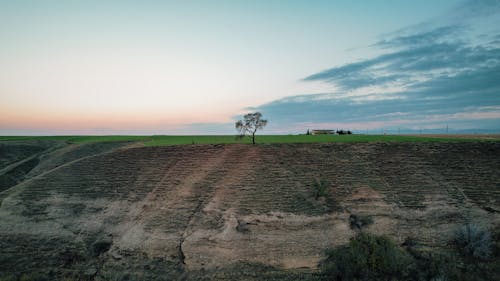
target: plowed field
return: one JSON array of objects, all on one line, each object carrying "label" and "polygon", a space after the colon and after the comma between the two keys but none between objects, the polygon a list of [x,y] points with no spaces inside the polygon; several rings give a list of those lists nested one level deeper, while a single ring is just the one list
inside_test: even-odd
[{"label": "plowed field", "polygon": [[[376,234],[386,234],[400,244],[409,237],[417,240],[422,247],[432,249],[445,245],[453,228],[469,221],[495,226],[500,225],[500,142],[418,143],[389,143],[289,144],[256,145],[234,144],[151,147],[123,144],[89,147],[82,145],[64,146],[39,156],[44,149],[31,146],[17,155],[11,153],[0,161],[4,166],[36,156],[39,161],[14,184],[4,187],[0,195],[0,276],[22,272],[52,271],[57,275],[77,271],[90,280],[117,280],[132,277],[145,280],[210,276],[214,279],[239,279],[233,275],[235,270],[246,270],[251,280],[253,264],[266,274],[273,274],[274,270],[299,274],[303,271],[314,272],[326,249],[346,243],[358,231],[350,227],[349,219],[351,215],[372,217],[373,223],[364,230]],[[316,200],[313,188],[316,179],[327,183],[327,195]],[[14,164],[11,170],[2,170],[4,174],[16,169]]]}]

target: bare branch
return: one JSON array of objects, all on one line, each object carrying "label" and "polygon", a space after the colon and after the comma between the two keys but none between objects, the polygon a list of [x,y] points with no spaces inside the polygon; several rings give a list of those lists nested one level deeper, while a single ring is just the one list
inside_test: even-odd
[{"label": "bare branch", "polygon": [[267,125],[268,121],[263,119],[261,119],[263,115],[259,112],[254,112],[256,113],[250,113],[246,114],[243,116],[243,120],[240,120],[235,123],[235,127],[236,129],[242,137],[246,135],[251,135],[252,137],[252,142],[255,143],[255,134],[258,130],[262,129]]}]

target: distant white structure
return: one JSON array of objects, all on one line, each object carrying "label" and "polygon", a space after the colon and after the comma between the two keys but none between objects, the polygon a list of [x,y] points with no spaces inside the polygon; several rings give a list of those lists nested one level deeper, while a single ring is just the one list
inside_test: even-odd
[{"label": "distant white structure", "polygon": [[328,134],[335,134],[335,130],[318,129],[314,130],[312,130],[310,131],[311,135],[315,135]]}]

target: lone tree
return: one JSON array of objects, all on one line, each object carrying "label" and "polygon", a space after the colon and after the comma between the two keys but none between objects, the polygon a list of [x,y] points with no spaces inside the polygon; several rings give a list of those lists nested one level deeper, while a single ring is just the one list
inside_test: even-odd
[{"label": "lone tree", "polygon": [[246,135],[251,135],[252,137],[252,143],[255,144],[255,134],[257,130],[264,128],[267,124],[267,120],[263,119],[261,119],[262,115],[259,111],[254,113],[249,113],[245,115],[244,114],[243,120],[240,120],[235,123],[235,126],[239,133],[240,133],[240,137],[244,137]]}]

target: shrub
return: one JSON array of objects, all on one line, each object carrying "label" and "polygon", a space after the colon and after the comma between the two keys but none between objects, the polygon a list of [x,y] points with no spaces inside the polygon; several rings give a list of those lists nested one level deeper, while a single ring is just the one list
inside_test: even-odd
[{"label": "shrub", "polygon": [[486,260],[491,257],[492,249],[492,243],[490,231],[475,224],[467,224],[457,229],[454,235],[452,242],[458,250],[464,257],[481,260]]},{"label": "shrub", "polygon": [[94,256],[96,256],[96,257],[109,250],[112,244],[112,241],[108,239],[102,239],[104,240],[99,240],[95,242],[92,246]]},{"label": "shrub", "polygon": [[328,183],[324,180],[322,179],[320,180],[316,179],[313,183],[313,189],[315,200],[317,200],[321,197],[326,197],[328,193],[327,191],[328,187]]},{"label": "shrub", "polygon": [[353,214],[351,214],[349,218],[350,224],[351,229],[360,230],[364,227],[369,225],[373,223],[373,219],[371,217],[367,216],[361,216]]},{"label": "shrub", "polygon": [[458,273],[456,265],[457,263],[457,257],[451,253],[444,251],[434,251],[436,250],[428,251],[430,250],[418,251],[414,250],[410,252],[414,257],[416,262],[416,266],[412,268],[411,277],[415,280],[460,280],[457,276]]},{"label": "shrub", "polygon": [[396,278],[403,278],[408,275],[410,267],[413,263],[413,258],[388,238],[384,236],[377,236],[361,233],[344,246],[331,250],[327,252],[327,259],[323,262],[322,267],[327,278],[334,280],[365,280],[388,280]]}]

